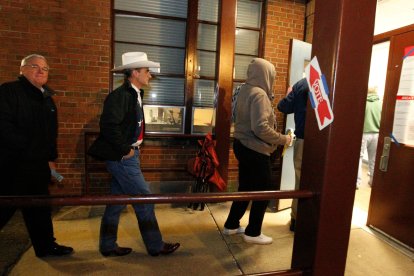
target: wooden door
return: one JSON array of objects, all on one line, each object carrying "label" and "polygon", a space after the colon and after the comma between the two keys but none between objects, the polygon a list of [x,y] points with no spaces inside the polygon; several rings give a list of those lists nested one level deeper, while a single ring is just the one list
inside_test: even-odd
[{"label": "wooden door", "polygon": [[[384,140],[389,137],[393,130],[394,114],[396,105],[397,93],[399,86],[405,49],[410,46],[414,46],[414,30],[396,35],[391,38],[388,68],[382,115],[382,119],[379,137],[376,160],[367,225],[371,226],[375,228],[408,246],[414,248],[414,145],[396,144],[393,140],[390,145],[388,163],[386,171],[380,170],[384,146]],[[410,74],[414,74],[412,70]]]}]

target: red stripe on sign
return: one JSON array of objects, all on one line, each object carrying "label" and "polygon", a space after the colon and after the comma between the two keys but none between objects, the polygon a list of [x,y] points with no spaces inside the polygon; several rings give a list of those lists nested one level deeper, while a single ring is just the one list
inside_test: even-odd
[{"label": "red stripe on sign", "polygon": [[314,85],[316,80],[320,79],[320,76],[317,70],[311,65],[310,68],[310,84],[313,86]]},{"label": "red stripe on sign", "polygon": [[407,96],[401,95],[397,95],[397,100],[414,100],[414,96]]},{"label": "red stripe on sign", "polygon": [[320,102],[317,108],[319,119],[321,123],[321,125],[324,125],[324,122],[325,118],[330,119],[332,118],[330,113],[329,111],[328,102],[326,100],[322,100],[324,101]]}]

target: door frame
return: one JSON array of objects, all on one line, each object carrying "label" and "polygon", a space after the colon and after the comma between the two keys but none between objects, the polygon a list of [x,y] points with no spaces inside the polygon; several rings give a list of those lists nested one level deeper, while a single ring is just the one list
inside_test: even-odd
[{"label": "door frame", "polygon": [[[393,63],[394,57],[394,48],[396,47],[397,37],[410,32],[414,34],[414,24],[408,26],[385,33],[374,37],[373,44],[389,41],[390,43],[390,47],[388,61],[387,72],[384,95],[384,100],[380,130],[375,164],[374,177],[374,182],[380,183],[382,175],[378,168],[379,166],[384,144],[384,137],[389,137],[389,128],[392,124],[393,118],[390,118],[389,112],[394,112],[395,107],[392,103],[393,98],[390,90],[395,88],[396,82],[399,82],[399,76],[397,77],[393,67],[395,63]],[[387,219],[381,220],[382,213],[383,211],[392,209],[385,208],[384,206],[396,206],[396,208],[401,208],[401,205],[391,205],[377,206],[374,211],[373,206],[377,202],[383,202],[377,197],[384,194],[384,191],[376,190],[373,186],[368,213],[368,217],[366,225],[372,228],[376,231],[384,235],[402,246],[412,251],[411,244],[406,244],[403,242],[408,242],[406,234],[402,234],[408,230],[399,228],[395,224],[392,228],[386,225]],[[391,153],[396,144],[392,143],[391,148]],[[387,226],[386,229],[381,229],[382,226]],[[388,229],[390,232],[386,233]]]},{"label": "door frame", "polygon": [[[372,0],[357,1],[351,0],[316,0],[312,47],[312,57],[316,56],[329,88],[329,97],[335,118],[332,124],[319,131],[313,109],[308,102],[300,189],[308,189],[316,193],[312,199],[299,199],[293,250],[292,268],[311,268],[312,272],[303,275],[344,275],[351,224],[353,205],[358,167],[370,63],[376,6],[376,1]],[[348,111],[352,106],[352,112]]]}]

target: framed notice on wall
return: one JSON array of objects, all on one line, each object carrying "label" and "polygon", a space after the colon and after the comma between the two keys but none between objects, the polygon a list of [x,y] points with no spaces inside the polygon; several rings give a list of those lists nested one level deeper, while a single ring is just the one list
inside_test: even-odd
[{"label": "framed notice on wall", "polygon": [[183,125],[184,111],[184,107],[174,106],[145,105],[144,106],[145,128],[147,133],[183,133]]},{"label": "framed notice on wall", "polygon": [[414,46],[405,47],[403,62],[398,90],[397,94],[393,125],[393,135],[398,142],[410,146],[414,146]]}]

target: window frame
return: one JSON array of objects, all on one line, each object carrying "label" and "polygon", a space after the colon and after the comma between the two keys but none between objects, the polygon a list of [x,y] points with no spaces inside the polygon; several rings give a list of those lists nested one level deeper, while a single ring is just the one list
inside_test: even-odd
[{"label": "window frame", "polygon": [[[126,15],[139,16],[182,21],[186,22],[186,35],[184,51],[185,49],[184,74],[167,74],[161,70],[160,76],[184,78],[184,104],[176,106],[184,108],[183,128],[184,132],[180,134],[174,133],[156,133],[150,132],[145,135],[155,135],[164,134],[168,137],[175,136],[200,136],[200,133],[193,133],[193,108],[203,108],[205,107],[194,106],[194,82],[196,79],[207,80],[213,80],[217,85],[221,79],[231,79],[232,82],[242,82],[246,79],[234,79],[233,75],[219,76],[220,72],[220,64],[224,64],[219,59],[223,58],[221,54],[223,44],[221,40],[225,37],[223,25],[223,21],[222,12],[223,0],[219,0],[218,14],[218,23],[212,21],[198,20],[198,0],[188,0],[187,9],[187,18],[173,17],[171,16],[152,14],[115,9],[115,0],[111,0],[111,7],[112,32],[111,45],[111,50],[112,56],[111,63],[111,67],[113,67],[115,59],[114,55],[116,43],[122,43],[149,46],[172,47],[172,46],[159,45],[144,43],[134,43],[123,41],[115,41],[115,18],[117,14]],[[197,50],[208,51],[197,48],[198,24],[208,24],[217,26],[216,66],[215,77],[203,76],[196,75],[197,54]],[[253,0],[251,1],[262,2],[261,26],[258,28],[245,27],[241,26],[234,29],[234,33],[238,29],[254,30],[259,32],[258,57],[263,57],[264,49],[264,37],[266,18],[267,0]],[[231,106],[217,104],[215,114],[222,113],[229,113]],[[113,73],[109,72],[109,91],[113,91]],[[237,0],[224,0],[234,2],[236,7],[234,12],[237,13]],[[235,41],[233,41],[234,45],[233,57],[233,65],[234,67],[235,46]],[[223,122],[217,119],[215,127]],[[171,103],[164,106],[174,106]],[[232,86],[230,93],[234,90]],[[219,129],[223,129],[222,125]]]}]

